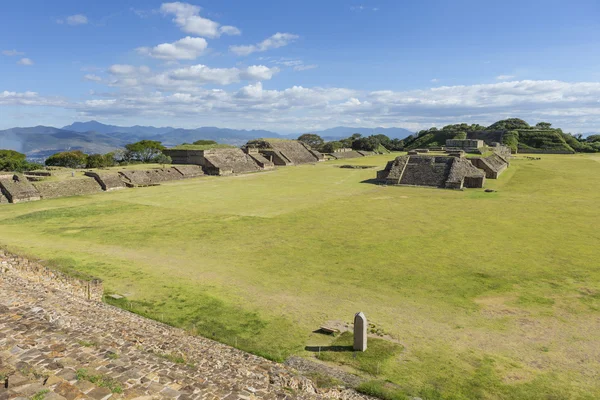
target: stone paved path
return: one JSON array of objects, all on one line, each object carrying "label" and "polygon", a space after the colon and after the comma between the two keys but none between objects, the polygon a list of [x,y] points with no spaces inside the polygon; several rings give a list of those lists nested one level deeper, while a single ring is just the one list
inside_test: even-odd
[{"label": "stone paved path", "polygon": [[[310,380],[306,379],[290,368],[201,337],[191,336],[182,331],[102,303],[90,302],[18,277],[8,272],[0,275],[0,400],[16,398],[40,400],[117,399],[240,399],[263,398],[267,399],[312,398],[365,399],[368,398],[348,389],[317,390]],[[185,355],[185,363],[180,359],[180,355]]]}]

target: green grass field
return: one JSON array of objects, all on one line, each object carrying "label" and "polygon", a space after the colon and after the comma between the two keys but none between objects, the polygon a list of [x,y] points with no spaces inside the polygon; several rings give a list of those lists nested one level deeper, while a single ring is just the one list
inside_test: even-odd
[{"label": "green grass field", "polygon": [[274,171],[230,177],[203,177],[154,187],[12,205],[0,206],[0,242],[16,253],[40,257],[64,269],[89,273],[104,279],[106,290],[128,296],[119,306],[280,361],[293,354],[317,358],[306,346],[328,346],[330,338],[311,333],[327,320],[351,321],[355,312],[364,311],[370,322],[398,342],[392,357],[383,357],[381,364],[366,354],[364,364],[356,360],[344,362],[346,354],[322,355],[320,359],[339,362],[374,381],[369,387],[393,387],[389,398],[402,398],[402,393],[427,399],[594,399],[600,396],[600,155],[541,155],[539,162],[518,157],[499,180],[488,180],[486,187],[498,190],[492,194],[476,188],[464,191],[403,187],[384,187],[365,182],[374,178],[376,169],[340,169],[341,164],[383,165],[396,155],[392,154],[278,169]]}]

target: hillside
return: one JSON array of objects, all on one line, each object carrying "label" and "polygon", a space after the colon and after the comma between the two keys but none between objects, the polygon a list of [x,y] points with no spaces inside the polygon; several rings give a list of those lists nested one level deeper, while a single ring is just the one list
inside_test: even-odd
[{"label": "hillside", "polygon": [[495,142],[502,143],[510,147],[515,151],[526,152],[571,153],[582,151],[593,152],[597,150],[585,143],[585,139],[580,139],[564,132],[559,128],[551,128],[551,124],[543,122],[531,127],[527,122],[514,118],[499,121],[487,127],[476,124],[471,125],[465,124],[448,125],[440,129],[434,127],[427,130],[423,130],[405,139],[405,146],[407,150],[430,147],[443,146],[448,139],[465,138],[482,140],[489,145]]},{"label": "hillside", "polygon": [[0,148],[15,150],[24,153],[30,158],[43,158],[60,151],[69,150],[80,150],[86,153],[106,153],[122,147],[129,141],[118,138],[93,132],[82,133],[59,129],[51,127],[36,127],[34,128],[16,128],[0,131]]},{"label": "hillside", "polygon": [[[392,139],[394,138],[403,139],[414,133],[406,129],[394,127],[390,128],[376,127],[378,128],[350,127],[345,127],[341,126],[314,132],[313,131],[309,132],[320,136],[327,140],[332,140],[344,138],[351,136],[353,134],[358,133],[364,136],[369,136],[379,134],[383,134]],[[289,136],[297,137],[302,134],[291,135]]]}]

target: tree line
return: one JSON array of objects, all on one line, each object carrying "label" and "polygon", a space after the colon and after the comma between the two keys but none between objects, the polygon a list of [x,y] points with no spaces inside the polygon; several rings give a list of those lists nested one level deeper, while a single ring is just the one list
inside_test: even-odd
[{"label": "tree line", "polygon": [[[45,160],[45,166],[49,166],[71,168],[75,169],[80,168],[103,168],[121,165],[127,165],[141,163],[171,164],[172,160],[162,152],[165,148],[160,141],[144,140],[135,143],[127,144],[125,148],[104,154],[87,154],[79,150],[74,150],[59,152],[52,155]],[[0,150],[0,171],[11,171],[20,172],[33,170],[43,168],[43,165],[39,163],[33,163],[26,160],[26,155],[13,150]]]},{"label": "tree line", "polygon": [[313,149],[323,153],[331,153],[343,148],[350,148],[354,150],[382,152],[391,151],[401,151],[404,147],[404,141],[399,139],[392,139],[385,135],[381,134],[372,135],[365,137],[358,133],[353,134],[347,138],[334,141],[326,141],[317,134],[307,133],[298,137],[298,140],[303,142]]}]

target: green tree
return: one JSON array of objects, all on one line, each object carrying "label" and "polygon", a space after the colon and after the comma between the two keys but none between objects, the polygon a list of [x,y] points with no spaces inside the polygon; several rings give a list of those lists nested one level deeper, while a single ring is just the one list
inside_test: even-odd
[{"label": "green tree", "polygon": [[587,142],[595,143],[596,142],[600,142],[600,134],[595,134],[597,135],[589,135],[586,139]]},{"label": "green tree", "polygon": [[510,119],[501,120],[489,126],[488,129],[493,130],[509,130],[526,129],[530,129],[530,125],[522,119],[516,118],[508,118]]},{"label": "green tree", "polygon": [[325,142],[320,136],[316,134],[307,133],[300,136],[299,136],[297,140],[302,142],[306,144],[314,150],[320,150],[325,143]]},{"label": "green tree", "polygon": [[502,143],[510,148],[513,153],[516,153],[518,150],[519,136],[519,132],[515,130],[511,131],[509,131],[504,134],[502,138]]},{"label": "green tree", "polygon": [[322,146],[322,147],[321,151],[325,153],[333,153],[334,151],[344,147],[339,141],[331,141],[326,143]]},{"label": "green tree", "polygon": [[159,154],[161,155],[156,156],[153,162],[160,164],[171,164],[172,162],[172,161],[171,157],[166,155],[163,153]]},{"label": "green tree", "polygon": [[464,131],[460,131],[455,134],[454,139],[460,139],[458,140],[467,139],[467,133]]},{"label": "green tree", "polygon": [[535,127],[538,129],[546,130],[551,129],[552,124],[547,122],[538,122]]},{"label": "green tree", "polygon": [[25,171],[38,169],[42,167],[42,165],[35,163],[31,163],[26,160],[26,155],[13,150],[0,150],[0,171],[10,171],[21,172]]},{"label": "green tree", "polygon": [[143,140],[138,142],[126,145],[125,147],[127,151],[127,159],[132,160],[139,161],[143,163],[149,163],[154,162],[157,157],[162,154],[162,152],[165,148],[160,141]]},{"label": "green tree", "polygon": [[45,162],[46,166],[56,166],[70,168],[82,168],[86,166],[88,156],[81,151],[77,150],[75,151],[68,151],[56,153],[47,158]]}]

